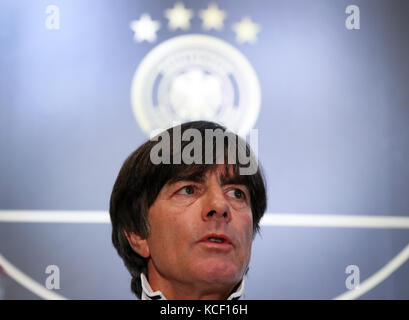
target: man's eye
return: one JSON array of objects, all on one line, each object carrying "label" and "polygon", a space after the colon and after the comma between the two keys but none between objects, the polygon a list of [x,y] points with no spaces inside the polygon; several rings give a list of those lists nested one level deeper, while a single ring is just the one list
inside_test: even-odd
[{"label": "man's eye", "polygon": [[189,195],[194,193],[195,191],[195,187],[191,185],[187,185],[189,186],[184,186],[183,188],[179,189],[178,194],[185,194]]},{"label": "man's eye", "polygon": [[245,193],[242,190],[238,189],[233,189],[229,191],[229,194],[233,197],[237,199],[243,199],[244,201],[245,197]]}]

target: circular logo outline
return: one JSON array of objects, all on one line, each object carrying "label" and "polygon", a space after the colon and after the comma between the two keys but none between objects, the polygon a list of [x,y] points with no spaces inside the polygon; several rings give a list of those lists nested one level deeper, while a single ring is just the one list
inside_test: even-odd
[{"label": "circular logo outline", "polygon": [[171,126],[174,122],[180,122],[180,119],[169,119],[168,123],[159,127],[153,123],[158,118],[152,119],[149,113],[154,106],[152,95],[155,79],[154,75],[160,74],[157,70],[160,63],[172,53],[190,49],[201,50],[209,50],[221,56],[230,62],[233,67],[231,72],[236,72],[240,75],[239,79],[242,83],[238,84],[238,89],[241,101],[242,95],[244,101],[239,103],[242,112],[246,112],[239,118],[232,120],[235,116],[227,117],[230,121],[235,121],[232,125],[216,119],[211,119],[225,125],[231,130],[243,136],[250,132],[256,122],[259,115],[261,103],[261,90],[259,80],[253,67],[244,55],[237,49],[225,41],[215,37],[201,34],[189,34],[171,38],[161,43],[155,47],[144,57],[134,73],[131,88],[131,97],[132,109],[135,117],[142,130],[148,135],[155,129],[164,129]]}]

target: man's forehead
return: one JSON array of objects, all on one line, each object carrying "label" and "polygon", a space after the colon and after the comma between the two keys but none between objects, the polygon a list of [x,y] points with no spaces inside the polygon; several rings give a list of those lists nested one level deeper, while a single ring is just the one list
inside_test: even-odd
[{"label": "man's forehead", "polygon": [[222,164],[214,166],[205,169],[201,168],[197,170],[189,170],[183,171],[179,173],[168,181],[167,184],[172,184],[181,181],[185,181],[204,182],[208,180],[210,176],[215,175],[222,185],[229,184],[242,184],[246,185],[247,180],[244,176],[239,174],[238,170],[234,170],[233,164],[228,166]]}]

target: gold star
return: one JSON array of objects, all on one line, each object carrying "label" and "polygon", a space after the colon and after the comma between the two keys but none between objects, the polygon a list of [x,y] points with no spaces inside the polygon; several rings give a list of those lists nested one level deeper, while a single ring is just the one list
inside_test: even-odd
[{"label": "gold star", "polygon": [[165,12],[165,16],[169,21],[168,26],[171,30],[175,30],[179,28],[183,30],[186,30],[190,28],[190,20],[193,16],[193,11],[185,8],[183,3],[181,2],[177,2],[172,9],[166,9]]},{"label": "gold star", "polygon": [[220,30],[223,28],[223,20],[224,20],[226,16],[225,12],[219,9],[217,5],[218,4],[211,3],[206,10],[201,10],[199,15],[203,22],[202,26],[205,30],[209,30],[213,29]]},{"label": "gold star", "polygon": [[233,25],[233,29],[236,33],[236,41],[240,43],[248,42],[251,43],[255,43],[257,40],[257,33],[260,32],[260,27],[259,25],[252,22],[250,18],[246,17],[240,21],[240,22]]}]

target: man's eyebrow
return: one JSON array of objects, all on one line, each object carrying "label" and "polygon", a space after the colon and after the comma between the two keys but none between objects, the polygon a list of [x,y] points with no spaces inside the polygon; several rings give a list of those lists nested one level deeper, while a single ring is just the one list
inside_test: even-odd
[{"label": "man's eyebrow", "polygon": [[[174,184],[181,181],[189,181],[201,183],[206,181],[207,177],[206,176],[206,172],[195,172],[193,173],[179,174],[168,181],[168,185]],[[245,176],[237,174],[232,175],[222,174],[221,174],[219,178],[222,185],[227,185],[231,184],[242,185],[248,186],[248,181]]]},{"label": "man's eyebrow", "polygon": [[200,182],[204,182],[206,179],[205,175],[201,173],[200,174],[196,173],[192,173],[194,174],[180,174],[176,176],[169,180],[168,184],[173,184],[182,181],[187,181]]},{"label": "man's eyebrow", "polygon": [[247,179],[242,175],[221,175],[220,179],[222,184],[222,185],[226,185],[233,184],[243,185],[247,186],[248,184]]}]

